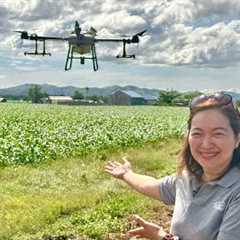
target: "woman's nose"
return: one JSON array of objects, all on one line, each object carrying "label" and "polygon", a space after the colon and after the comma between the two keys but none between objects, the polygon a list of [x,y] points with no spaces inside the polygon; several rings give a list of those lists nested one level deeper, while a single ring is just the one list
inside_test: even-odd
[{"label": "woman's nose", "polygon": [[209,148],[213,143],[213,141],[211,137],[209,136],[204,136],[201,143],[201,146],[205,148]]}]

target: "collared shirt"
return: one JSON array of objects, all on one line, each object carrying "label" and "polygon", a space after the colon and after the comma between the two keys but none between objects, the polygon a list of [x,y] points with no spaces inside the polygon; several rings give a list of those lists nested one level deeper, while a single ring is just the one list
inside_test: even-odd
[{"label": "collared shirt", "polygon": [[171,226],[171,232],[181,238],[181,240],[236,240],[240,239],[240,168],[234,167],[227,172],[221,179],[203,184],[198,181],[195,177],[185,173],[181,177],[167,176],[160,181],[160,197],[163,202],[169,205],[175,205]]}]

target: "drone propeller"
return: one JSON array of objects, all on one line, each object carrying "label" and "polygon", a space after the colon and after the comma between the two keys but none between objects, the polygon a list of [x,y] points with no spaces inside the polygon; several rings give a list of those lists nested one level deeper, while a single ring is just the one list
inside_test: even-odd
[{"label": "drone propeller", "polygon": [[146,29],[134,35],[141,36],[146,32],[148,31]]},{"label": "drone propeller", "polygon": [[139,36],[142,37],[140,36],[144,36],[142,35],[148,30],[143,30],[145,31],[142,31],[134,35],[133,36],[131,40],[132,43],[138,43],[139,41]]},{"label": "drone propeller", "polygon": [[21,33],[21,39],[28,39],[29,37],[28,33],[26,32],[28,31],[15,31],[13,32]]},{"label": "drone propeller", "polygon": [[11,45],[14,50],[18,49],[23,47],[23,39],[18,37],[16,38],[17,37],[13,37],[10,42]]}]

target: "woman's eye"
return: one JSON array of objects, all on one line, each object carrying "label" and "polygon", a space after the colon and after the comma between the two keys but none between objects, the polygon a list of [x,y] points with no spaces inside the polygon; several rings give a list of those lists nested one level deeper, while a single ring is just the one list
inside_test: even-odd
[{"label": "woman's eye", "polygon": [[193,132],[192,134],[191,132],[191,135],[196,137],[201,136],[201,133],[197,132]]},{"label": "woman's eye", "polygon": [[221,132],[218,132],[213,134],[216,136],[223,136],[225,134]]}]

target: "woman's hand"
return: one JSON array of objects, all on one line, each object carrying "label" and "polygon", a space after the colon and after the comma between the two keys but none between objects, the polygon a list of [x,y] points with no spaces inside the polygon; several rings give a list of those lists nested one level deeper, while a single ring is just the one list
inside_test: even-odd
[{"label": "woman's hand", "polygon": [[114,177],[119,179],[123,179],[124,175],[128,172],[132,171],[130,162],[127,161],[126,157],[123,157],[123,159],[124,163],[120,163],[115,161],[109,162],[105,167],[105,171],[112,175]]},{"label": "woman's hand", "polygon": [[126,236],[128,240],[129,239],[132,237],[141,238],[145,238],[153,240],[161,240],[166,234],[163,229],[163,228],[153,223],[146,221],[142,218],[136,215],[134,215],[133,218],[139,226],[138,228],[128,231]]}]

